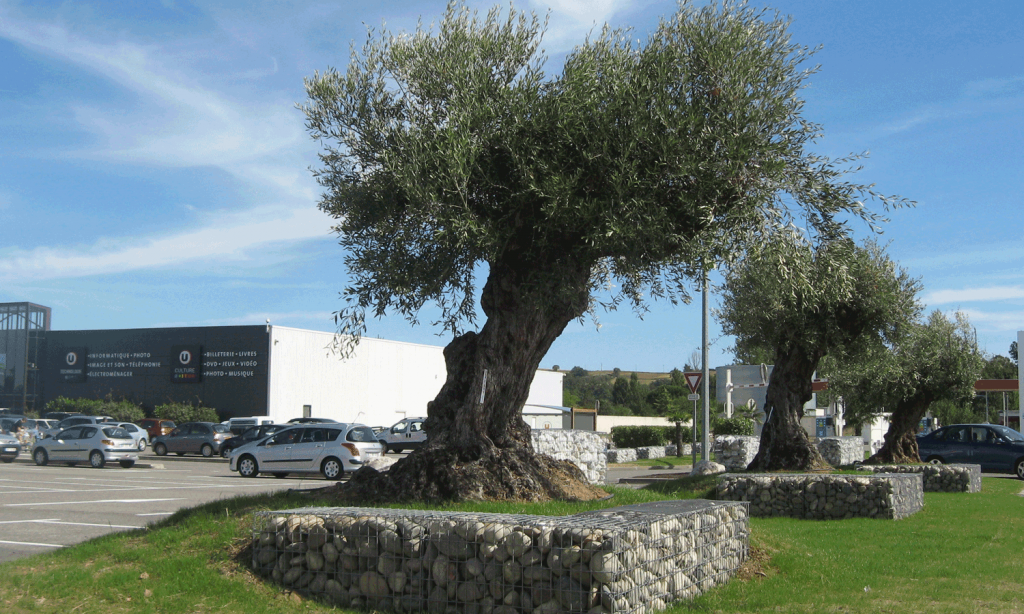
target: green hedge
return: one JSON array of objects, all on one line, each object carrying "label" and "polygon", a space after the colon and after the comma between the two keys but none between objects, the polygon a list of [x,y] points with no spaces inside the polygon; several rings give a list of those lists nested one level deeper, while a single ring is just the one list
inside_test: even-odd
[{"label": "green hedge", "polygon": [[714,421],[713,426],[714,435],[739,435],[752,436],[754,433],[754,426],[753,421],[748,418],[738,416],[733,418],[720,418]]},{"label": "green hedge", "polygon": [[674,427],[651,426],[618,426],[611,429],[612,440],[617,448],[630,448],[667,445],[672,434],[666,429],[670,428],[674,430]]},{"label": "green hedge", "polygon": [[168,419],[173,421],[177,424],[194,421],[205,422],[219,422],[220,420],[216,412],[213,408],[182,403],[169,403],[154,407],[154,416],[158,418]]}]

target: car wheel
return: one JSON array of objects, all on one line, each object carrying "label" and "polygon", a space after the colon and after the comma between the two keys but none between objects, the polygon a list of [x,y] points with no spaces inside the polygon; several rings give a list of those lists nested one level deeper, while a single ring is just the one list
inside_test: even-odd
[{"label": "car wheel", "polygon": [[135,461],[129,460],[123,460],[118,462],[122,468],[131,468],[135,465]]},{"label": "car wheel", "polygon": [[246,455],[238,461],[237,469],[239,474],[244,477],[255,477],[259,474],[257,461],[250,455]]},{"label": "car wheel", "polygon": [[148,445],[147,441],[144,439],[139,440],[138,449],[141,452],[146,450]]},{"label": "car wheel", "polygon": [[1017,461],[1015,465],[1015,472],[1018,478],[1024,480],[1024,459],[1022,459]]},{"label": "car wheel", "polygon": [[34,452],[33,457],[36,464],[40,466],[45,466],[48,462],[48,456],[45,450],[40,448]]},{"label": "car wheel", "polygon": [[341,461],[336,458],[331,457],[323,461],[321,468],[321,472],[327,480],[340,480],[344,473],[342,466]]},{"label": "car wheel", "polygon": [[154,452],[159,456],[163,456],[167,454],[167,450],[166,446],[162,443],[157,443],[154,447]]},{"label": "car wheel", "polygon": [[96,451],[90,452],[89,459],[90,465],[94,468],[103,468],[105,464],[105,458],[102,452]]},{"label": "car wheel", "polygon": [[222,458],[229,458],[231,450],[231,448],[226,447],[222,447],[221,452],[220,454]]},{"label": "car wheel", "polygon": [[213,447],[209,444],[203,444],[200,450],[202,456],[208,458],[213,456],[214,451]]},{"label": "car wheel", "polygon": [[383,448],[383,454],[387,454],[389,452],[389,448],[387,442],[384,440],[379,440],[378,442]]}]

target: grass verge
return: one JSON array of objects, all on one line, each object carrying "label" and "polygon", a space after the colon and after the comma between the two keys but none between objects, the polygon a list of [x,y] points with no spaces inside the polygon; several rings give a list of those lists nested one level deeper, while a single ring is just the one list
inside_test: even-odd
[{"label": "grass verge", "polygon": [[[901,521],[858,519],[835,521],[804,521],[784,518],[752,519],[752,558],[733,581],[691,602],[676,603],[669,612],[936,612],[1024,612],[1019,586],[1024,566],[1019,547],[1024,544],[1021,481],[984,477],[982,494],[925,493],[925,510]],[[0,565],[0,610],[7,612],[303,612],[338,611],[261,581],[246,570],[252,511],[310,506],[308,497],[280,494],[226,499],[181,511],[147,529],[105,536],[70,548]],[[705,497],[714,491],[714,477],[666,481],[641,490],[608,487],[616,495],[609,501],[584,503],[506,504],[490,503],[438,506],[434,509],[561,515],[597,508],[673,498]]]}]

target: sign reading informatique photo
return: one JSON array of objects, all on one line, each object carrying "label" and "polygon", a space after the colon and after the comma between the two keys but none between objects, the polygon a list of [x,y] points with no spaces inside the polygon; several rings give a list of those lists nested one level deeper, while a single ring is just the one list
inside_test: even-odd
[{"label": "sign reading informatique photo", "polygon": [[176,383],[197,383],[202,381],[202,346],[192,346],[178,345],[172,347],[172,355],[170,361],[172,366],[171,375],[172,381]]}]

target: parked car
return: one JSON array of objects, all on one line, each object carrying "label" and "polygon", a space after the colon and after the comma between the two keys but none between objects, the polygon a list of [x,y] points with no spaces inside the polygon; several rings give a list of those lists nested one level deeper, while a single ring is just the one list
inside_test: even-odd
[{"label": "parked car", "polygon": [[172,420],[155,418],[144,418],[136,423],[138,426],[147,431],[149,438],[151,444],[155,438],[164,435],[168,435],[177,426]]},{"label": "parked car", "polygon": [[109,416],[95,416],[75,415],[64,419],[59,422],[54,427],[43,431],[44,438],[53,436],[62,431],[75,426],[90,424],[99,424],[105,422],[112,422],[113,418]]},{"label": "parked car", "polygon": [[252,417],[233,417],[222,423],[227,426],[232,433],[237,436],[242,434],[251,427],[256,426],[270,424],[274,423],[271,418],[264,416],[261,417],[256,416]]},{"label": "parked car", "polygon": [[0,460],[5,463],[11,463],[16,459],[20,452],[21,447],[16,437],[5,434],[0,434]]},{"label": "parked car", "polygon": [[0,417],[0,432],[14,435],[16,432],[18,427],[28,420],[28,418],[22,415],[8,414]]},{"label": "parked car", "polygon": [[48,412],[43,415],[43,419],[54,420],[58,422],[64,419],[72,416],[83,415],[79,412],[69,412],[55,411],[53,412]]},{"label": "parked car", "polygon": [[37,441],[33,448],[32,457],[36,464],[41,466],[46,465],[51,461],[64,462],[72,466],[80,462],[88,462],[93,468],[102,468],[106,463],[115,461],[125,468],[131,468],[138,459],[138,455],[135,442],[125,430],[117,426],[97,424],[89,424],[72,427],[62,431],[51,437]]},{"label": "parked car", "polygon": [[941,428],[917,439],[921,459],[927,462],[942,463],[962,463],[979,464],[982,471],[992,472],[1015,473],[1019,479],[1024,479],[1024,435],[1013,429],[999,425],[989,424],[957,424]]},{"label": "parked car", "polygon": [[288,424],[320,424],[339,423],[334,419],[311,417],[299,417],[288,420]]},{"label": "parked car", "polygon": [[108,422],[110,423],[103,423],[123,428],[132,438],[135,442],[137,450],[141,452],[147,449],[149,438],[148,432],[132,422]]},{"label": "parked car", "polygon": [[424,417],[415,417],[402,420],[391,427],[376,434],[379,441],[386,451],[400,453],[407,449],[415,449],[420,447],[425,443],[427,436],[423,428]]},{"label": "parked car", "polygon": [[163,456],[170,452],[174,452],[180,456],[189,453],[198,453],[205,457],[209,457],[218,454],[224,441],[232,437],[229,429],[224,424],[205,422],[189,422],[181,425],[172,430],[168,435],[162,435],[153,439],[152,444],[154,452],[159,456]]},{"label": "parked car", "polygon": [[279,424],[265,424],[258,426],[252,426],[247,429],[241,434],[226,440],[222,445],[221,450],[221,456],[227,459],[230,455],[231,451],[248,443],[259,440],[274,434],[278,431],[293,425]]},{"label": "parked car", "polygon": [[383,455],[383,448],[376,439],[371,428],[361,424],[330,423],[299,425],[284,429],[265,439],[248,443],[234,450],[230,457],[230,469],[245,477],[255,477],[261,473],[269,473],[282,478],[289,473],[320,473],[330,480],[340,480],[346,471],[355,471],[370,459]]}]

